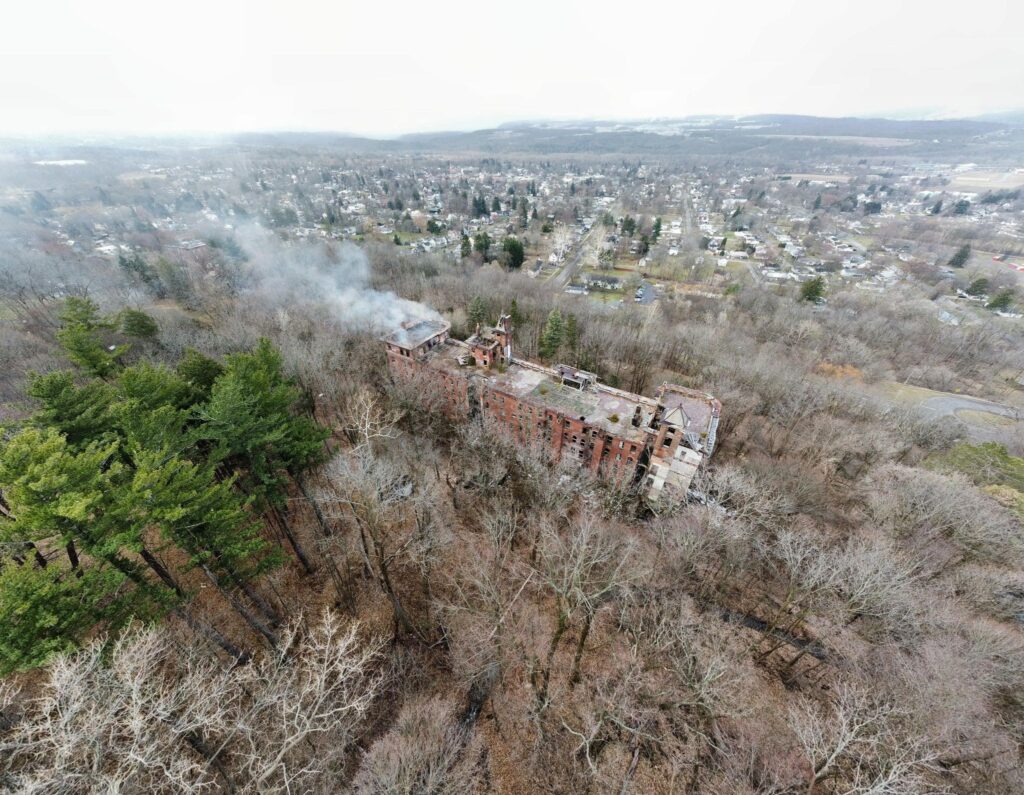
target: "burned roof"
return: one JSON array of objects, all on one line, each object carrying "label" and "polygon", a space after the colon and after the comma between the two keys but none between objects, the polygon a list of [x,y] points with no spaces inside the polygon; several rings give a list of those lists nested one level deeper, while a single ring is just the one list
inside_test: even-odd
[{"label": "burned roof", "polygon": [[410,350],[415,349],[437,335],[448,331],[450,324],[445,321],[437,319],[438,320],[413,320],[402,323],[400,327],[382,338],[384,342]]},{"label": "burned roof", "polygon": [[[598,382],[596,375],[565,365],[558,365],[553,368],[522,360],[515,360],[497,369],[476,367],[468,355],[472,346],[467,342],[449,339],[425,353],[424,362],[435,369],[456,373],[523,401],[559,412],[570,418],[581,420],[627,439],[642,441],[659,403],[665,407],[664,419],[688,431],[699,435],[710,431],[713,419],[720,410],[720,405],[711,395],[672,384],[662,384],[656,399],[619,390]],[[640,415],[640,426],[632,426],[632,419],[638,410]]]}]

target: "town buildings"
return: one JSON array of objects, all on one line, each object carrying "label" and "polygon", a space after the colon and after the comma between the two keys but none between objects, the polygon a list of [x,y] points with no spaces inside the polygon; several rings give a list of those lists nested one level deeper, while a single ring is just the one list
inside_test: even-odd
[{"label": "town buildings", "polygon": [[653,399],[601,384],[596,375],[563,364],[551,368],[513,357],[511,319],[505,314],[494,328],[480,329],[466,341],[450,338],[450,324],[442,320],[411,321],[384,338],[389,368],[393,378],[434,385],[451,411],[464,415],[481,414],[485,420],[512,434],[518,442],[562,460],[572,460],[599,476],[625,486],[638,483],[652,500],[668,494],[685,495],[697,470],[714,451],[721,406],[713,396],[664,382]]}]

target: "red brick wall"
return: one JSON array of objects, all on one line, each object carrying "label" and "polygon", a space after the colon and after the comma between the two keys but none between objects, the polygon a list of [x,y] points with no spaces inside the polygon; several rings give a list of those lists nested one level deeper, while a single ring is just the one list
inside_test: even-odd
[{"label": "red brick wall", "polygon": [[632,479],[644,444],[607,433],[601,428],[542,406],[536,406],[494,389],[486,388],[482,396],[482,414],[491,422],[505,429],[519,442],[550,453],[555,458],[574,461],[599,476],[618,482],[625,482]]},{"label": "red brick wall", "polygon": [[[505,430],[522,445],[547,452],[555,458],[574,461],[596,475],[615,482],[626,483],[633,478],[645,443],[629,440],[547,407],[535,405],[486,385],[480,397],[482,414],[487,421]],[[469,412],[468,381],[460,372],[451,373],[426,366],[413,357],[404,357],[398,350],[388,349],[387,353],[389,369],[394,379],[435,385],[455,414]]]},{"label": "red brick wall", "polygon": [[417,359],[403,356],[400,352],[389,348],[387,352],[387,359],[389,371],[394,379],[419,385],[421,389],[433,389],[437,391],[438,398],[448,405],[452,414],[463,414],[469,411],[467,380],[458,373],[449,373],[426,366]]}]

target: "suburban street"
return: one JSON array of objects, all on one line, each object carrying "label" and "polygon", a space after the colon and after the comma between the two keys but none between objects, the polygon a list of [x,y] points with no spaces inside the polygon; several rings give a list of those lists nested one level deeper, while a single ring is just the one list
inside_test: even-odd
[{"label": "suburban street", "polygon": [[560,272],[551,278],[550,282],[557,290],[563,290],[571,281],[583,260],[594,247],[605,230],[601,223],[595,223],[579,242],[571,255],[564,264]]}]

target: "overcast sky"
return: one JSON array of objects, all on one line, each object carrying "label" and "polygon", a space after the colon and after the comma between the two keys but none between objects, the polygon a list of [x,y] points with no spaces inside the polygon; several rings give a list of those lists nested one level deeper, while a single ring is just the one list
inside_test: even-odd
[{"label": "overcast sky", "polygon": [[0,133],[161,132],[268,130],[329,130],[381,135],[430,130],[479,128],[522,119],[675,117],[694,114],[806,113],[819,115],[920,114],[964,115],[1024,107],[1024,0],[668,0],[664,2],[427,0],[331,0],[178,0],[160,3],[135,0],[7,0],[0,25]]}]

